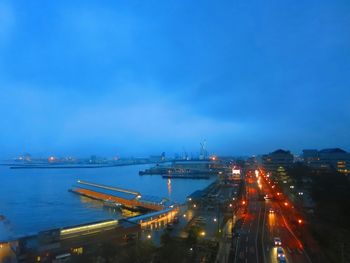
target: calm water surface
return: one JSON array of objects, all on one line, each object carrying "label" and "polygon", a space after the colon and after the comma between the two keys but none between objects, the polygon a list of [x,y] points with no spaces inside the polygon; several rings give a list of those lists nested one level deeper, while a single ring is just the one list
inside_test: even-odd
[{"label": "calm water surface", "polygon": [[135,190],[139,191],[143,194],[165,197],[177,202],[184,202],[187,196],[194,191],[205,187],[210,184],[213,180],[189,180],[178,179],[170,181],[159,176],[139,176],[138,172],[150,167],[148,165],[137,165],[133,166],[128,166],[92,169],[10,169],[6,166],[0,166],[0,214],[5,216],[6,220],[0,222],[0,241],[25,235],[37,233],[39,231],[57,227],[79,224],[92,221],[118,217],[122,215],[113,213],[94,202],[87,201],[83,198],[67,191],[78,179]]}]

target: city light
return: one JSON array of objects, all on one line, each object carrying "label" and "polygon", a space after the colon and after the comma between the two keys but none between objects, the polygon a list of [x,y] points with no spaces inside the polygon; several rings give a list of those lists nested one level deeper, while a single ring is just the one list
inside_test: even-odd
[{"label": "city light", "polygon": [[215,218],[212,220],[215,222],[217,222],[217,219]]},{"label": "city light", "polygon": [[203,231],[199,234],[202,236],[205,236],[206,233]]},{"label": "city light", "polygon": [[288,206],[288,203],[286,202],[283,203],[285,204],[283,205]]},{"label": "city light", "polygon": [[193,206],[195,209],[197,207],[195,203]]},{"label": "city light", "polygon": [[303,222],[302,219],[298,219],[298,223],[301,224]]},{"label": "city light", "polygon": [[244,201],[242,201],[242,205],[245,205],[247,203]]},{"label": "city light", "polygon": [[230,207],[232,207],[232,204],[229,204]]},{"label": "city light", "polygon": [[147,236],[148,239],[151,239],[151,235],[149,233]]},{"label": "city light", "polygon": [[90,231],[103,228],[110,227],[114,227],[118,224],[118,220],[110,220],[110,221],[99,223],[93,224],[77,227],[69,228],[60,230],[60,234],[61,236],[79,233],[85,231]]}]

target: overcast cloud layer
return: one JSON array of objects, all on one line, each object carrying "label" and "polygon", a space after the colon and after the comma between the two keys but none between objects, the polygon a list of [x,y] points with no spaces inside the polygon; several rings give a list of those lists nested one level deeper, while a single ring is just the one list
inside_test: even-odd
[{"label": "overcast cloud layer", "polygon": [[350,151],[349,129],[350,125],[350,5],[348,1],[238,1],[195,1],[94,1],[4,1],[0,2],[0,109],[1,117],[0,156],[8,157],[26,152],[36,155],[63,154],[84,156],[94,153],[101,155],[143,155],[165,151],[169,153],[182,152],[184,147],[188,152],[198,153],[200,141],[207,139],[210,153],[240,155],[269,152],[277,148],[286,148],[298,153],[304,148],[341,147]]}]

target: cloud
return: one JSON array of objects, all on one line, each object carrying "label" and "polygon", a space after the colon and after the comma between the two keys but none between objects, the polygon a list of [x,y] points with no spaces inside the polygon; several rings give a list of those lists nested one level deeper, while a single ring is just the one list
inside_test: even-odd
[{"label": "cloud", "polygon": [[[174,151],[181,151],[183,146],[190,145],[187,150],[197,151],[198,143],[204,139],[220,144],[226,137],[242,133],[246,128],[248,124],[212,118],[197,114],[191,106],[174,97],[163,93],[157,88],[145,87],[144,92],[140,92],[140,84],[130,83],[126,86],[107,90],[95,97],[84,97],[82,92],[78,92],[52,88],[43,88],[21,84],[7,86],[1,101],[1,114],[7,117],[2,120],[3,133],[2,144],[17,151],[32,151],[48,153],[53,152],[64,152],[72,150],[79,152],[79,147],[85,148],[90,147],[91,152],[102,147],[104,151],[109,152],[117,146],[125,153],[148,153],[154,150],[159,151],[170,149]],[[12,138],[12,140],[5,140],[5,138]]]},{"label": "cloud", "polygon": [[[46,152],[61,149],[109,149],[116,147],[125,151],[177,149],[187,145],[196,152],[199,141],[206,139],[219,152],[254,152],[252,148],[265,149],[270,145],[296,147],[301,144],[324,144],[332,138],[340,144],[348,144],[345,136],[349,122],[349,55],[346,48],[349,42],[347,7],[337,3],[307,3],[268,5],[250,5],[237,3],[212,6],[211,2],[199,5],[188,2],[123,4],[117,3],[83,3],[67,1],[52,4],[48,2],[39,9],[29,1],[13,8],[8,1],[0,3],[0,86],[1,90],[0,105],[2,132],[4,136],[0,140],[5,148],[20,152],[24,149]],[[21,16],[15,13],[19,9]]]}]

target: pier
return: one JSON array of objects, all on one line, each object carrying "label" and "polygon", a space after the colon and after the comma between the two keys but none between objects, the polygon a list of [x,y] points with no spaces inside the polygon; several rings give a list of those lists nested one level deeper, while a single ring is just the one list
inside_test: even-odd
[{"label": "pier", "polygon": [[84,181],[78,180],[76,185],[69,191],[88,197],[106,202],[114,202],[123,206],[127,208],[134,209],[149,210],[156,211],[160,211],[165,209],[174,207],[174,203],[165,198],[160,198],[155,196],[143,195],[140,192],[131,190],[124,189],[117,187],[113,187]]}]

